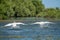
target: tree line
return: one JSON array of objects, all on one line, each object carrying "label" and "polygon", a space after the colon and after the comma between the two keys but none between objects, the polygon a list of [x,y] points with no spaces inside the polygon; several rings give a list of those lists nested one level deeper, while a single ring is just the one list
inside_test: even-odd
[{"label": "tree line", "polygon": [[51,18],[60,18],[60,10],[57,6],[57,8],[45,8],[44,3],[43,5],[42,0],[0,0],[0,20],[5,19],[7,19],[11,17],[38,17]]}]

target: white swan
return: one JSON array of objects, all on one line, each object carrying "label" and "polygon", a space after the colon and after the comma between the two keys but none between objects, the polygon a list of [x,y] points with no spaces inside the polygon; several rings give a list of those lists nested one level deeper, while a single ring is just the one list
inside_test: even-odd
[{"label": "white swan", "polygon": [[[47,24],[55,24],[52,22],[47,22],[49,21],[45,22],[41,21],[43,22],[36,22],[31,24],[40,24],[40,27],[46,27],[49,25]],[[46,26],[45,25],[46,23]]]},{"label": "white swan", "polygon": [[51,22],[36,22],[34,23],[32,24],[42,24],[53,23]]},{"label": "white swan", "polygon": [[26,24],[19,22],[12,22],[14,23],[10,23],[3,26],[6,26],[4,27],[11,26],[14,28],[18,27],[17,26],[17,24],[19,24],[26,25]]}]

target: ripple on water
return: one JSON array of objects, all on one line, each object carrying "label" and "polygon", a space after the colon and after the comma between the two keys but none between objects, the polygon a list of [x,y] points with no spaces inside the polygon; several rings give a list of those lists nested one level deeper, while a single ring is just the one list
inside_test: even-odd
[{"label": "ripple on water", "polygon": [[[25,38],[3,38],[5,39],[1,38],[0,39],[3,40],[33,40],[34,38],[34,40],[38,39],[45,40],[47,39],[48,40],[49,38],[53,40],[55,40],[60,39],[60,24],[58,22],[54,25],[50,24],[48,28],[42,28],[38,25],[30,25],[22,26],[24,25],[20,26],[20,29],[14,29],[4,28],[0,28],[0,36],[23,36]],[[49,37],[48,38],[48,36],[49,36]]]}]

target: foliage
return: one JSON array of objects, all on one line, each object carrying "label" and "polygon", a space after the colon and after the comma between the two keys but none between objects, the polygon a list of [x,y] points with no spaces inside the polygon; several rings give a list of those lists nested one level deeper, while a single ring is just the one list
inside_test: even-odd
[{"label": "foliage", "polygon": [[0,0],[0,19],[7,19],[11,17],[38,17],[51,18],[60,18],[60,10],[57,6],[57,8],[46,8],[46,10],[44,4],[42,4],[42,0]]}]

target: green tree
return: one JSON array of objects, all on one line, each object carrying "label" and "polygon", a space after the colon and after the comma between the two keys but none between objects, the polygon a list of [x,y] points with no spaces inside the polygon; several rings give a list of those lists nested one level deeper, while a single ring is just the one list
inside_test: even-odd
[{"label": "green tree", "polygon": [[[47,14],[48,12],[47,16],[48,15],[52,12],[50,11],[44,12],[44,8],[45,8],[43,4],[42,5],[42,0],[0,0],[0,15],[4,15],[0,17],[3,18],[1,19],[5,19],[7,17],[8,18],[12,16],[17,17],[15,16],[26,17],[33,17],[40,16],[38,17],[43,16],[43,17],[46,16],[46,12]],[[52,15],[54,15],[53,13]],[[56,14],[56,16],[57,16],[57,15]],[[5,18],[4,18],[4,17],[5,17]]]}]

